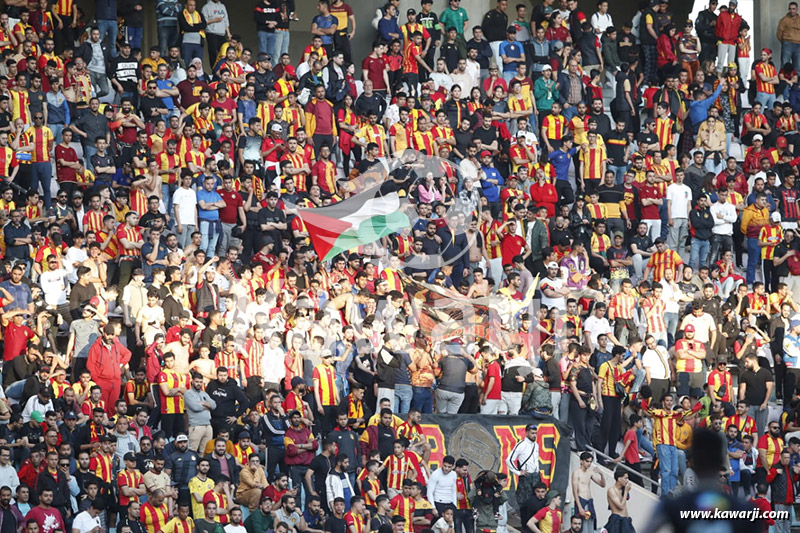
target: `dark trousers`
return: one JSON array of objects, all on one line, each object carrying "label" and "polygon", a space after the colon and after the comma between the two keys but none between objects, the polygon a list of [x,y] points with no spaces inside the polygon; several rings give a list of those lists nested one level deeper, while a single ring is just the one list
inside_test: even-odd
[{"label": "dark trousers", "polygon": [[[88,359],[83,357],[75,357],[73,363],[73,383],[78,383],[80,375],[86,368]],[[5,365],[10,369],[12,365]]]},{"label": "dark trousers", "polygon": [[55,53],[60,54],[66,48],[71,48],[74,46],[75,36],[75,28],[71,28],[70,26],[73,20],[72,16],[60,16],[64,26],[60,29],[58,29],[57,24],[54,28]]},{"label": "dark trousers", "polygon": [[569,412],[569,420],[574,432],[576,449],[579,451],[586,451],[591,443],[587,420],[589,413],[589,408],[587,404],[584,408],[580,407],[574,395],[570,395]]},{"label": "dark trousers", "polygon": [[318,413],[317,424],[323,436],[327,434],[336,426],[337,406],[329,405],[331,406],[322,406],[323,411],[322,415]]},{"label": "dark trousers", "polygon": [[457,509],[454,514],[455,533],[462,533],[462,526],[463,528],[463,533],[474,533],[475,527],[473,512],[471,509]]},{"label": "dark trousers", "polygon": [[473,383],[467,383],[464,392],[464,399],[459,409],[459,414],[477,414],[480,410],[480,399],[477,384]]},{"label": "dark trousers", "polygon": [[285,456],[285,447],[270,446],[267,450],[267,472],[266,470],[267,477],[276,471],[279,471],[283,469],[283,460]]},{"label": "dark trousers", "polygon": [[600,452],[605,453],[606,444],[609,447],[608,455],[613,458],[617,457],[616,450],[616,445],[620,438],[621,430],[621,398],[608,396],[603,396],[603,411],[601,420],[600,435]]},{"label": "dark trousers", "polygon": [[559,205],[567,205],[571,204],[575,201],[575,197],[571,186],[567,180],[556,180],[555,186],[557,193],[559,197]]},{"label": "dark trousers", "polygon": [[167,439],[171,439],[178,434],[186,431],[185,417],[183,413],[177,414],[165,414],[161,413],[161,428]]},{"label": "dark trousers", "polygon": [[160,407],[161,401],[159,389],[159,384],[151,384],[151,390],[154,401],[154,406],[150,413],[148,420],[148,425],[153,428],[157,426],[160,420],[161,416]]},{"label": "dark trousers", "polygon": [[[213,66],[216,62],[216,58],[219,51],[222,45],[226,41],[226,37],[223,35],[219,35],[208,32],[206,32],[206,36],[208,52],[209,62]],[[273,62],[277,62],[277,58],[272,58]]]},{"label": "dark trousers", "polygon": [[[350,43],[349,39],[346,32],[342,32],[334,34],[333,39],[334,44],[336,49],[342,51],[344,56],[344,61],[347,63],[352,63],[352,55]],[[273,63],[274,65],[278,58],[273,58]]]},{"label": "dark trousers", "polygon": [[784,409],[786,409],[794,396],[798,383],[800,383],[800,369],[786,368],[783,386],[783,401]]},{"label": "dark trousers", "polygon": [[614,334],[616,338],[622,342],[622,333],[627,330],[627,344],[629,345],[633,337],[638,337],[638,332],[635,324],[632,319],[616,318],[614,328]]},{"label": "dark trousers", "polygon": [[775,273],[776,269],[774,265],[773,260],[763,259],[762,263],[764,282],[765,287],[769,293],[776,292],[778,283],[779,282],[778,277]]},{"label": "dark trousers", "polygon": [[623,463],[632,470],[638,473],[638,475],[629,475],[630,480],[638,485],[642,487],[644,486],[644,479],[641,474],[641,463],[629,463],[626,461]]}]

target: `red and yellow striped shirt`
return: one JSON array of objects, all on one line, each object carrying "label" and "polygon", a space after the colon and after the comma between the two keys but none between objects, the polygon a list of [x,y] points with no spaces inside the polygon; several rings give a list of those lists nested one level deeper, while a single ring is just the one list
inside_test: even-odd
[{"label": "red and yellow striped shirt", "polygon": [[53,135],[51,130],[47,127],[38,128],[34,127],[29,129],[23,134],[27,141],[28,145],[33,145],[33,147],[31,163],[44,162],[49,162],[51,158],[50,154],[53,143]]},{"label": "red and yellow striped shirt", "polygon": [[[406,45],[404,49],[402,67],[403,72],[407,74],[412,73],[412,74],[419,73],[419,65],[416,56],[422,55],[422,50],[421,46],[417,45],[412,41],[409,41]],[[407,524],[412,523],[408,519]]]},{"label": "red and yellow striped shirt", "polygon": [[746,435],[756,436],[757,431],[757,427],[754,419],[746,414],[742,418],[737,414],[728,418],[726,422],[726,427],[732,425],[736,426],[739,430],[740,438]]},{"label": "red and yellow striped shirt", "polygon": [[757,448],[759,452],[763,450],[766,452],[767,465],[773,466],[779,462],[780,458],[780,454],[784,447],[784,441],[781,437],[776,438],[771,436],[769,433],[765,433],[758,439]]},{"label": "red and yellow striped shirt", "polygon": [[228,369],[230,379],[238,382],[239,376],[239,370],[238,366],[239,356],[238,352],[234,351],[229,353],[224,351],[218,351],[216,354],[214,359],[217,367],[224,367]]},{"label": "red and yellow striped shirt", "polygon": [[653,431],[652,440],[654,445],[664,444],[674,446],[676,445],[677,425],[677,421],[682,415],[679,413],[662,409],[652,409],[648,411],[653,419]]},{"label": "red and yellow striped shirt", "polygon": [[261,360],[264,349],[263,343],[254,339],[248,339],[244,346],[244,352],[240,353],[240,359],[243,364],[244,380],[252,376],[262,376]]},{"label": "red and yellow striped shirt", "polygon": [[[664,300],[660,298],[649,297],[641,301],[641,307],[646,311],[647,331],[653,334],[666,332],[666,327],[664,318],[665,306]],[[647,309],[652,309],[652,313],[647,314]]]},{"label": "red and yellow striped shirt", "polygon": [[768,78],[776,76],[776,69],[771,63],[758,62],[753,68],[755,72],[756,91],[767,94],[775,94],[775,85],[762,81],[761,76],[763,76]]},{"label": "red and yellow striped shirt", "polygon": [[500,227],[501,223],[495,220],[481,222],[480,229],[482,235],[483,235],[486,248],[489,259],[495,259],[501,257],[501,240],[495,231]]},{"label": "red and yellow striped shirt", "polygon": [[674,133],[675,121],[669,117],[665,118],[655,118],[655,132],[659,140],[661,150],[664,150],[667,145],[674,144]]},{"label": "red and yellow striped shirt", "polygon": [[[689,373],[702,372],[702,363],[693,357],[686,359],[676,359],[675,366],[676,372],[685,372]],[[700,350],[698,349],[706,350],[703,344],[697,341],[691,341],[685,338],[677,341],[675,347],[676,352],[685,349]]]},{"label": "red and yellow striped shirt", "polygon": [[166,503],[164,503],[159,507],[154,507],[150,501],[141,506],[140,515],[141,522],[143,522],[148,533],[156,533],[162,531],[169,517],[169,511]]},{"label": "red and yellow striped shirt", "polygon": [[402,490],[402,482],[406,479],[408,471],[413,468],[413,462],[410,457],[405,454],[399,458],[394,455],[390,455],[384,460],[383,464],[387,472],[387,487],[397,490]]},{"label": "red and yellow striped shirt", "polygon": [[665,270],[670,269],[675,272],[677,267],[683,263],[683,261],[676,251],[668,249],[663,252],[655,252],[649,259],[647,266],[651,268],[653,272],[653,282],[660,282],[663,278]]},{"label": "red and yellow striped shirt", "polygon": [[433,133],[430,131],[423,132],[419,131],[414,133],[412,137],[414,150],[423,151],[428,155],[436,155],[434,137]]},{"label": "red and yellow striped shirt", "polygon": [[96,232],[101,231],[103,224],[103,219],[108,213],[102,210],[97,211],[91,210],[84,214],[83,221],[84,231],[92,231]]},{"label": "red and yellow striped shirt", "polygon": [[765,246],[761,247],[761,260],[773,260],[775,248],[783,241],[783,228],[779,225],[769,225],[769,224],[762,227],[759,234],[759,242],[768,244]]},{"label": "red and yellow striped shirt", "polygon": [[350,526],[355,526],[355,533],[363,533],[364,529],[364,519],[362,515],[350,511],[345,514],[344,519],[349,531]]},{"label": "red and yellow striped shirt", "polygon": [[195,530],[194,520],[188,516],[185,520],[181,520],[179,517],[175,516],[165,525],[161,531],[161,533],[193,533]]},{"label": "red and yellow striped shirt", "polygon": [[567,122],[564,116],[560,115],[557,116],[553,115],[547,115],[542,122],[542,129],[547,129],[546,135],[549,140],[561,140],[566,132]]},{"label": "red and yellow striped shirt", "polygon": [[[169,389],[174,389],[180,387],[187,389],[189,388],[189,377],[185,374],[180,374],[172,370],[166,368],[158,375],[158,384],[166,383]],[[163,392],[159,389],[161,404],[161,414],[181,414],[185,412],[183,396],[179,395],[170,397],[165,396]]]},{"label": "red and yellow striped shirt", "polygon": [[70,17],[72,15],[74,4],[74,0],[55,0],[53,7],[53,10],[57,15],[62,16]]},{"label": "red and yellow striped shirt", "polygon": [[128,249],[121,245],[121,239],[125,238],[130,243],[142,242],[143,238],[140,230],[136,227],[129,228],[126,224],[122,224],[117,228],[116,235],[116,240],[120,243],[119,250],[121,257],[137,257],[141,255],[141,250],[137,248]]},{"label": "red and yellow striped shirt", "polygon": [[385,150],[386,132],[383,126],[378,124],[374,125],[366,124],[355,133],[355,138],[364,143],[376,143],[379,148],[378,157],[383,157],[386,155]]},{"label": "red and yellow striped shirt", "polygon": [[98,478],[107,483],[111,483],[112,479],[113,465],[112,467],[113,455],[104,455],[99,453],[93,456],[90,460],[89,470],[95,474]]},{"label": "red and yellow striped shirt", "polygon": [[338,404],[337,397],[337,388],[335,382],[335,368],[331,365],[319,364],[313,370],[313,377],[314,387],[318,389],[321,402],[323,406],[334,406]]},{"label": "red and yellow striped shirt", "polygon": [[120,489],[119,500],[120,505],[125,506],[132,502],[139,502],[139,496],[128,497],[123,494],[121,489],[126,486],[133,488],[137,488],[143,484],[143,475],[137,470],[130,471],[126,469],[119,472],[117,476],[117,483]]},{"label": "red and yellow striped shirt", "polygon": [[31,122],[31,118],[29,110],[30,98],[27,91],[23,91],[18,89],[9,89],[10,97],[10,103],[13,120],[22,119],[26,125]]},{"label": "red and yellow striped shirt", "polygon": [[603,169],[602,164],[607,158],[605,148],[601,146],[597,146],[593,148],[590,147],[580,152],[580,160],[583,164],[583,171],[582,178],[585,180],[595,180],[599,181],[603,176]]},{"label": "red and yellow striped shirt", "polygon": [[616,293],[611,299],[609,307],[609,319],[614,320],[615,318],[628,319],[633,319],[635,307],[636,307],[636,298],[632,295],[627,295],[623,293]]},{"label": "red and yellow striped shirt", "polygon": [[401,516],[405,518],[407,524],[411,524],[411,521],[414,515],[415,507],[415,502],[413,498],[406,498],[401,494],[397,494],[390,502],[394,515]]}]

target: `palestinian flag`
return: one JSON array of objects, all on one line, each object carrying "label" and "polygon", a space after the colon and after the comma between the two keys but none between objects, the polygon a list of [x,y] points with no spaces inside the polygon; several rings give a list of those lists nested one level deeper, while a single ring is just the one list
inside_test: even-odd
[{"label": "palestinian flag", "polygon": [[383,237],[400,231],[410,225],[408,216],[400,210],[400,198],[397,192],[381,194],[380,187],[376,187],[340,202],[326,207],[298,210],[298,215],[305,224],[316,252],[322,260],[328,260],[345,251],[374,242]]}]

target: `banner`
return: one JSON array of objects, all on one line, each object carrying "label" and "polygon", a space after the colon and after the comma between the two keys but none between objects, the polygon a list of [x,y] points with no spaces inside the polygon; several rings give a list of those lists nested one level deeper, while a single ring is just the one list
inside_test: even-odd
[{"label": "banner", "polygon": [[431,449],[429,464],[431,469],[440,467],[443,459],[447,455],[465,459],[470,462],[469,471],[473,481],[481,471],[487,470],[508,475],[507,494],[509,501],[513,501],[518,478],[509,472],[506,461],[517,442],[525,438],[525,427],[531,423],[538,423],[537,440],[539,447],[539,469],[542,480],[549,488],[566,494],[569,479],[570,457],[570,428],[553,417],[542,416],[468,415],[422,415],[421,429]]}]

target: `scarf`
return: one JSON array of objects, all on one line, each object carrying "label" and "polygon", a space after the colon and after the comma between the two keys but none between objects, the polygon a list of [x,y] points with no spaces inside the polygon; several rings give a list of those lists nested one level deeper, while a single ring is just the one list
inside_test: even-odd
[{"label": "scarf", "polygon": [[[184,9],[183,11],[183,15],[186,21],[192,26],[200,24],[202,22],[202,18],[199,12],[195,11],[190,13],[188,10]],[[200,38],[205,38],[205,30],[201,30],[197,32],[202,37]]]}]

